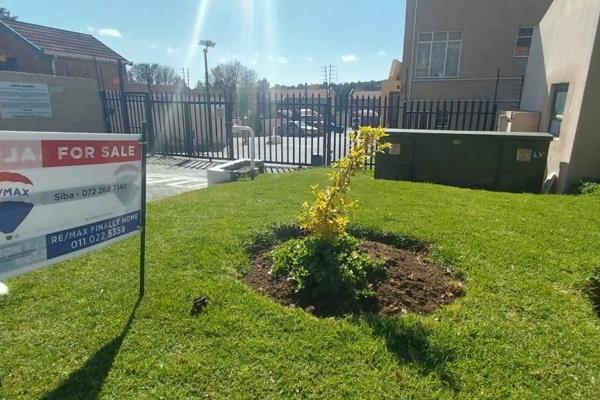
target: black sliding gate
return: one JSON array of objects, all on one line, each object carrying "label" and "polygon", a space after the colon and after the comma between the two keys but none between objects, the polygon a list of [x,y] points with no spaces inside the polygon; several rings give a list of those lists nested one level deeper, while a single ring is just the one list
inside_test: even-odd
[{"label": "black sliding gate", "polygon": [[350,98],[311,96],[285,96],[256,95],[249,101],[235,101],[232,96],[214,95],[209,98],[205,95],[196,93],[121,92],[117,90],[101,91],[107,132],[141,133],[142,122],[147,122],[150,151],[157,154],[225,160],[250,157],[250,138],[234,129],[234,123],[252,127],[255,132],[255,147],[256,157],[270,163],[301,165],[329,165],[347,154],[350,144],[350,133],[360,125],[381,126],[390,128],[489,131],[494,130],[497,108],[493,101],[485,100],[404,101],[394,97],[354,97]]}]

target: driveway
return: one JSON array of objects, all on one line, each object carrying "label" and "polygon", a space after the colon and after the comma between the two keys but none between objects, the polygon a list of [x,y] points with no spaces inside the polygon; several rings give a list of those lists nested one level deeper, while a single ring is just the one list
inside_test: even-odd
[{"label": "driveway", "polygon": [[[151,202],[190,191],[204,188],[208,186],[207,179],[207,169],[221,163],[219,162],[197,159],[190,159],[183,157],[161,156],[149,156],[147,160],[147,169],[146,173],[147,177],[147,201]],[[266,173],[280,173],[287,172],[297,169],[295,167],[272,165],[266,165]]]}]

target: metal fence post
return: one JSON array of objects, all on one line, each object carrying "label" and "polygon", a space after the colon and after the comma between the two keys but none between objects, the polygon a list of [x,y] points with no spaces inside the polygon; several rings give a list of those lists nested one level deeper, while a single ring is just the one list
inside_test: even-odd
[{"label": "metal fence post", "polygon": [[188,98],[187,101],[182,101],[184,115],[184,119],[183,124],[184,124],[185,146],[185,151],[189,159],[194,156],[194,150],[192,130],[191,105]]},{"label": "metal fence post", "polygon": [[145,101],[146,131],[147,150],[148,149],[150,153],[154,153],[155,136],[153,112],[152,92],[150,91],[146,93]]},{"label": "metal fence post", "polygon": [[121,109],[123,121],[123,125],[125,133],[131,133],[131,127],[129,117],[129,113],[126,95],[124,77],[125,73],[124,72],[124,67],[122,62],[119,58],[118,63],[119,81],[119,85],[121,104]]},{"label": "metal fence post", "polygon": [[107,133],[112,133],[112,129],[109,116],[108,113],[107,107],[107,103],[106,90],[102,89],[99,93],[101,99],[102,105],[103,121],[104,119],[105,131]]},{"label": "metal fence post", "polygon": [[325,165],[328,166],[331,164],[331,127],[330,129],[331,121],[331,96],[327,96],[326,101],[324,120],[324,142],[325,150],[324,155]]},{"label": "metal fence post", "polygon": [[228,150],[228,158],[233,160],[234,158],[233,131],[233,118],[234,114],[233,105],[233,94],[229,91],[225,93],[225,118],[226,138]]}]

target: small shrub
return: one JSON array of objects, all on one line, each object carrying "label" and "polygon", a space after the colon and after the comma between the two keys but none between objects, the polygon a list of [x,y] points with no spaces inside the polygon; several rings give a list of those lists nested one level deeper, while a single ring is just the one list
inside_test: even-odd
[{"label": "small shrub", "polygon": [[577,183],[573,185],[569,191],[570,193],[578,195],[589,195],[600,196],[600,181],[588,180],[582,180]]},{"label": "small shrub", "polygon": [[600,267],[587,281],[587,290],[589,293],[590,298],[592,302],[593,307],[598,316],[600,316]]},{"label": "small shrub", "polygon": [[307,302],[322,302],[325,298],[338,303],[361,302],[373,298],[375,294],[374,284],[384,276],[385,261],[374,260],[359,252],[360,241],[348,235],[327,239],[314,235],[290,240],[281,245],[273,251],[274,264],[271,273],[275,277],[286,276],[295,282],[297,294]]}]

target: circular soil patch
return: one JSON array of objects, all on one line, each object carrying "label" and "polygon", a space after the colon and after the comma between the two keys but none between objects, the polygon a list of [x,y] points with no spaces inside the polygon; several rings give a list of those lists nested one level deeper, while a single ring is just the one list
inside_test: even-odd
[{"label": "circular soil patch", "polygon": [[274,280],[269,274],[273,262],[268,250],[258,253],[254,259],[251,269],[245,276],[245,281],[251,286],[282,304],[302,307],[321,315],[329,315],[344,314],[354,311],[365,311],[378,312],[389,315],[405,314],[409,312],[422,313],[430,313],[444,305],[452,302],[464,293],[464,287],[455,274],[449,269],[433,264],[427,260],[425,251],[415,252],[398,248],[382,243],[365,240],[361,246],[361,251],[375,259],[386,259],[386,276],[375,287],[376,297],[372,304],[367,304],[359,310],[351,309],[337,308],[333,305],[341,303],[335,299],[325,299],[319,304],[305,304],[295,293],[294,283],[283,277]]}]

